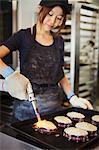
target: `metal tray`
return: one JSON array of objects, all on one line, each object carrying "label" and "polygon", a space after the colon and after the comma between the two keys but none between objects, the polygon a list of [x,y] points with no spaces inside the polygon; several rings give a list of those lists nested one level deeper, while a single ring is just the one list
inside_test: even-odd
[{"label": "metal tray", "polygon": [[[45,135],[35,131],[32,127],[32,125],[36,122],[38,121],[35,119],[31,120],[21,121],[20,122],[14,123],[11,125],[13,128],[14,129],[21,133],[24,136],[30,140],[34,141],[38,143],[38,145],[40,144],[44,146],[48,149],[53,149],[60,150],[65,149],[69,150],[69,149],[73,150],[77,150],[82,149],[89,145],[96,143],[97,139],[99,144],[99,132],[98,130],[98,135],[95,137],[89,139],[89,141],[83,142],[79,142],[79,143],[72,141],[68,141],[68,139],[64,137],[63,136],[63,129],[61,128],[58,129],[58,132],[59,136],[56,135],[58,134],[49,135]],[[55,117],[53,116],[60,115],[66,115],[67,112],[74,111],[82,113],[85,115],[85,121],[91,122],[91,116],[94,115],[98,114],[99,116],[99,112],[91,110],[86,110],[79,108],[69,108],[64,111],[55,113],[48,116],[42,116],[42,119],[46,119],[51,121],[54,122],[53,118]]]}]

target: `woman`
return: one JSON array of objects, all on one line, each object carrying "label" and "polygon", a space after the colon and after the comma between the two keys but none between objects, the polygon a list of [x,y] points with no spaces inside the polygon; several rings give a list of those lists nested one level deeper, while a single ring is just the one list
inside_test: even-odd
[{"label": "woman", "polygon": [[[35,115],[31,104],[28,100],[28,90],[31,84],[37,101],[40,114],[46,114],[58,111],[63,109],[62,104],[64,99],[64,95],[62,91],[63,90],[70,102],[73,106],[78,107],[84,108],[93,109],[92,105],[85,99],[79,98],[73,93],[70,85],[67,78],[64,74],[63,68],[64,62],[63,58],[64,52],[64,42],[61,36],[59,36],[59,32],[64,26],[66,20],[66,14],[68,13],[69,9],[68,1],[66,0],[61,1],[61,0],[54,1],[45,0],[41,0],[38,15],[37,22],[34,26],[32,32],[32,29],[22,29],[10,37],[7,41],[3,42],[0,48],[0,57],[2,58],[9,53],[18,49],[20,54],[20,73],[14,70],[8,66],[0,59],[0,71],[1,75],[5,78],[5,83],[8,91],[11,96],[17,98],[14,104],[14,113],[13,111],[15,121],[18,120],[23,120],[33,118]],[[4,85],[1,86],[4,88]]]}]

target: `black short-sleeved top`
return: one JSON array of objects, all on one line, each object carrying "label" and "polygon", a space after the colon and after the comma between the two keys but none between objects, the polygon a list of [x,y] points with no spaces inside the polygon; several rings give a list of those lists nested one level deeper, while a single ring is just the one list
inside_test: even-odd
[{"label": "black short-sleeved top", "polygon": [[54,37],[54,41],[50,46],[46,46],[42,45],[35,40],[34,40],[29,28],[27,29],[22,29],[17,32],[11,36],[8,40],[4,41],[2,44],[9,48],[11,52],[14,51],[19,50],[20,66],[20,72],[30,79],[32,83],[45,84],[55,84],[59,82],[64,76],[63,70],[62,68],[64,64],[64,42],[62,37],[60,36]]},{"label": "black short-sleeved top", "polygon": [[[32,84],[33,90],[34,93],[36,97],[39,110],[40,114],[52,113],[64,109],[61,105],[64,98],[62,91],[61,93],[61,88],[59,87],[57,83],[64,77],[63,67],[64,63],[64,44],[63,40],[61,36],[55,37],[52,38],[54,39],[52,44],[48,46],[45,46],[41,44],[36,41],[33,34],[31,34],[30,29],[21,29],[21,30],[12,35],[9,39],[3,42],[2,44],[9,48],[10,52],[17,50],[19,50],[20,64],[20,72],[28,78]],[[35,115],[35,111],[34,113],[33,107],[29,101],[14,101],[13,117],[15,121],[20,120],[24,120],[33,118]]]}]

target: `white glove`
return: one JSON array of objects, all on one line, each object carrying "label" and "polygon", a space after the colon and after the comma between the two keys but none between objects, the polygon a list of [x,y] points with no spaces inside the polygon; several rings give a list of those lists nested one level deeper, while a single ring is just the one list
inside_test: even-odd
[{"label": "white glove", "polygon": [[89,101],[84,98],[79,98],[75,95],[70,98],[70,102],[72,105],[72,106],[76,107],[80,107],[84,109],[88,109],[93,110],[93,107]]},{"label": "white glove", "polygon": [[24,76],[17,71],[14,71],[12,74],[5,78],[5,83],[4,87],[6,87],[6,91],[8,91],[8,92],[11,96],[21,100],[29,100],[29,96],[28,95],[30,89],[30,93],[33,92],[32,89],[30,81]]},{"label": "white glove", "polygon": [[2,91],[7,92],[7,87],[6,86],[5,79],[0,79],[0,91]]}]

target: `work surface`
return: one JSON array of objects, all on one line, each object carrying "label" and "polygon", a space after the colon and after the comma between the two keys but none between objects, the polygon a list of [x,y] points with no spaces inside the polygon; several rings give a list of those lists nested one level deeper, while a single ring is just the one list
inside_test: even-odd
[{"label": "work surface", "polygon": [[34,146],[20,140],[16,139],[15,138],[5,134],[1,132],[0,133],[0,150],[40,150],[40,149]]}]

